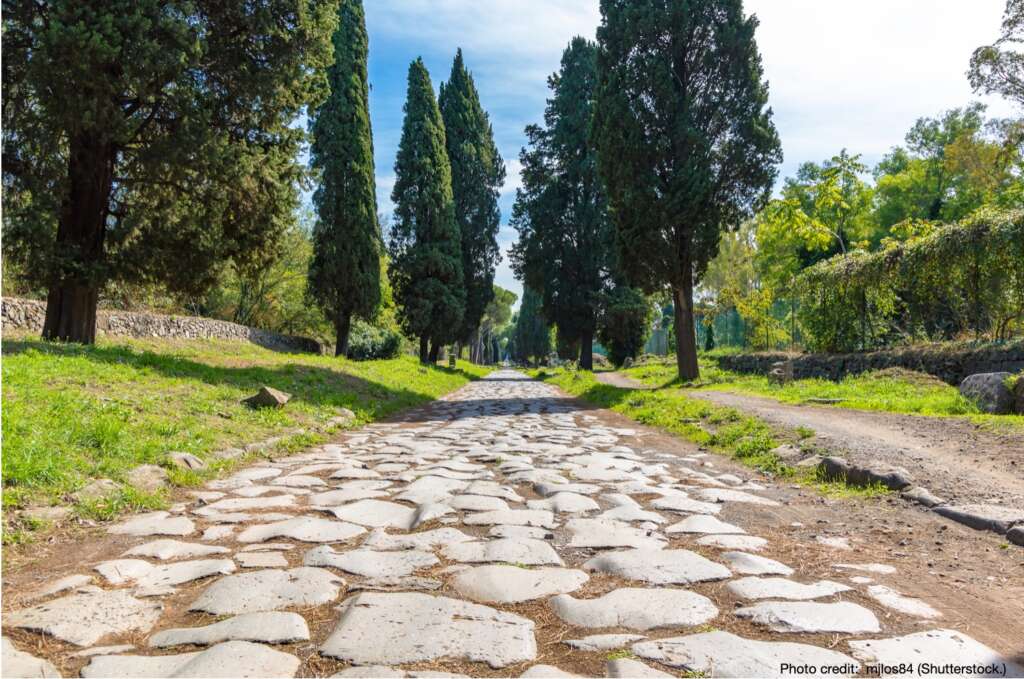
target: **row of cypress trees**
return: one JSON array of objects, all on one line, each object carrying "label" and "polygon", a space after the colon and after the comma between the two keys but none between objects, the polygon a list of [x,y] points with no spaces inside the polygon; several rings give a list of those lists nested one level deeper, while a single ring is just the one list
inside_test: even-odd
[{"label": "row of cypress trees", "polygon": [[[419,340],[419,359],[436,361],[441,345],[471,340],[493,295],[494,270],[500,257],[497,241],[499,220],[498,197],[506,169],[494,142],[492,128],[460,49],[456,54],[448,82],[441,85],[439,98],[435,98],[429,74],[421,58],[410,64],[402,133],[395,165],[396,180],[391,197],[396,209],[387,244],[389,259],[388,272],[403,333]],[[339,26],[334,36],[335,60],[328,73],[331,94],[312,119],[311,165],[320,172],[320,184],[313,198],[318,217],[314,230],[314,257],[309,270],[309,294],[336,326],[336,355],[345,355],[352,318],[370,319],[380,302],[380,266],[383,245],[375,194],[372,132],[369,118],[367,64],[368,44],[362,0],[340,0]]]}]

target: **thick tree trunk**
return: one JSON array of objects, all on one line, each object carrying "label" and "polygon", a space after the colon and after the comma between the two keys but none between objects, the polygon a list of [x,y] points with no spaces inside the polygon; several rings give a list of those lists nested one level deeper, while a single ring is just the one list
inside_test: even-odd
[{"label": "thick tree trunk", "polygon": [[593,335],[592,331],[584,331],[581,337],[580,345],[579,366],[582,370],[593,371]]},{"label": "thick tree trunk", "polygon": [[103,260],[105,231],[113,180],[114,148],[108,143],[100,143],[81,135],[71,140],[68,165],[68,192],[63,201],[56,239],[56,251],[68,258],[49,287],[46,313],[42,334],[43,339],[90,344],[95,342],[96,310],[100,285],[96,270]]},{"label": "thick tree trunk", "polygon": [[436,341],[432,341],[430,345],[429,354],[429,362],[432,364],[436,364],[438,360],[439,356],[440,348],[440,343]]},{"label": "thick tree trunk", "polygon": [[693,309],[693,281],[692,268],[688,261],[684,267],[683,280],[673,288],[677,362],[678,374],[681,380],[691,380],[699,378],[699,372]]},{"label": "thick tree trunk", "polygon": [[428,338],[424,335],[420,337],[419,344],[419,358],[420,362],[425,364],[428,363]]},{"label": "thick tree trunk", "polygon": [[348,351],[348,347],[351,324],[351,314],[348,312],[340,312],[335,320],[336,342],[335,356],[346,356]]}]

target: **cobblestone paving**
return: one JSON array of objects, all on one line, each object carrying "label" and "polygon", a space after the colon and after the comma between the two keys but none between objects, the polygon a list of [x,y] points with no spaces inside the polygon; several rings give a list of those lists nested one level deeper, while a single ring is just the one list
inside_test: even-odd
[{"label": "cobblestone paving", "polygon": [[[329,675],[350,677],[495,676],[795,676],[801,667],[836,676],[855,675],[867,665],[930,662],[980,665],[975,676],[1022,676],[1024,670],[961,632],[942,629],[938,610],[876,582],[887,570],[869,563],[836,568],[836,580],[800,581],[791,565],[755,553],[771,547],[768,541],[719,516],[738,503],[771,510],[773,489],[733,474],[719,474],[698,454],[686,456],[628,446],[636,431],[614,426],[545,385],[503,370],[402,421],[369,426],[299,455],[250,467],[195,492],[193,502],[121,522],[109,530],[131,546],[89,572],[63,577],[40,590],[36,600],[4,616],[3,676],[54,676],[69,667],[86,677],[273,676]],[[722,605],[722,590],[738,601]]]}]

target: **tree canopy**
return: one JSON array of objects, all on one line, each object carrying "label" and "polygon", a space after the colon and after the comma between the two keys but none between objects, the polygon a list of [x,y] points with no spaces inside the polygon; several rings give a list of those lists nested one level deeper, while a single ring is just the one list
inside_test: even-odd
[{"label": "tree canopy", "polygon": [[551,327],[544,317],[542,309],[542,300],[539,294],[526,285],[524,291],[522,302],[516,321],[513,339],[514,343],[515,355],[520,361],[537,363],[546,358],[551,350]]},{"label": "tree canopy", "polygon": [[339,22],[333,37],[334,62],[328,70],[330,96],[317,111],[311,125],[313,136],[311,164],[319,173],[320,184],[312,197],[318,216],[313,232],[313,258],[309,266],[308,287],[310,295],[335,326],[335,355],[346,355],[352,316],[368,320],[381,300],[380,277],[381,235],[378,222],[367,74],[368,43],[362,0],[342,0],[338,6]]},{"label": "tree canopy", "polygon": [[22,263],[24,271],[49,289],[44,338],[94,342],[96,305],[101,287],[110,282],[158,283],[173,292],[198,293],[210,287],[226,260],[244,269],[262,265],[273,243],[294,221],[303,169],[296,159],[305,134],[292,123],[307,105],[317,105],[326,93],[326,73],[336,19],[335,3],[324,0],[258,0],[242,3],[123,0],[99,3],[60,0],[52,2],[5,1],[3,17],[3,161],[5,254]]}]

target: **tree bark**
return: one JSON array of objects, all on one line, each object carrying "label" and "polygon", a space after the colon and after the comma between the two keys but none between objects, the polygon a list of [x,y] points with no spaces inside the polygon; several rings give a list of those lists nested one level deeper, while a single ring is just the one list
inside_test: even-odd
[{"label": "tree bark", "polygon": [[683,380],[691,380],[699,378],[699,372],[692,301],[693,297],[693,281],[692,266],[686,261],[684,268],[682,279],[679,284],[673,287],[677,366],[679,378]]},{"label": "tree bark", "polygon": [[421,335],[419,342],[419,359],[421,363],[426,364],[428,363],[428,339],[426,335]]},{"label": "tree bark", "polygon": [[349,338],[351,326],[351,312],[344,311],[339,313],[335,319],[336,341],[335,356],[346,356],[348,351]]},{"label": "tree bark", "polygon": [[438,360],[439,356],[440,347],[440,343],[436,341],[432,341],[430,345],[429,354],[429,363],[436,364]]},{"label": "tree bark", "polygon": [[68,192],[63,201],[56,239],[56,251],[65,258],[48,290],[46,314],[42,334],[42,339],[91,344],[95,342],[95,324],[101,272],[97,271],[103,259],[106,224],[113,181],[114,149],[110,143],[96,141],[83,135],[71,139],[68,166]]},{"label": "tree bark", "polygon": [[593,335],[592,331],[584,331],[581,337],[580,345],[579,366],[582,370],[593,371]]}]

